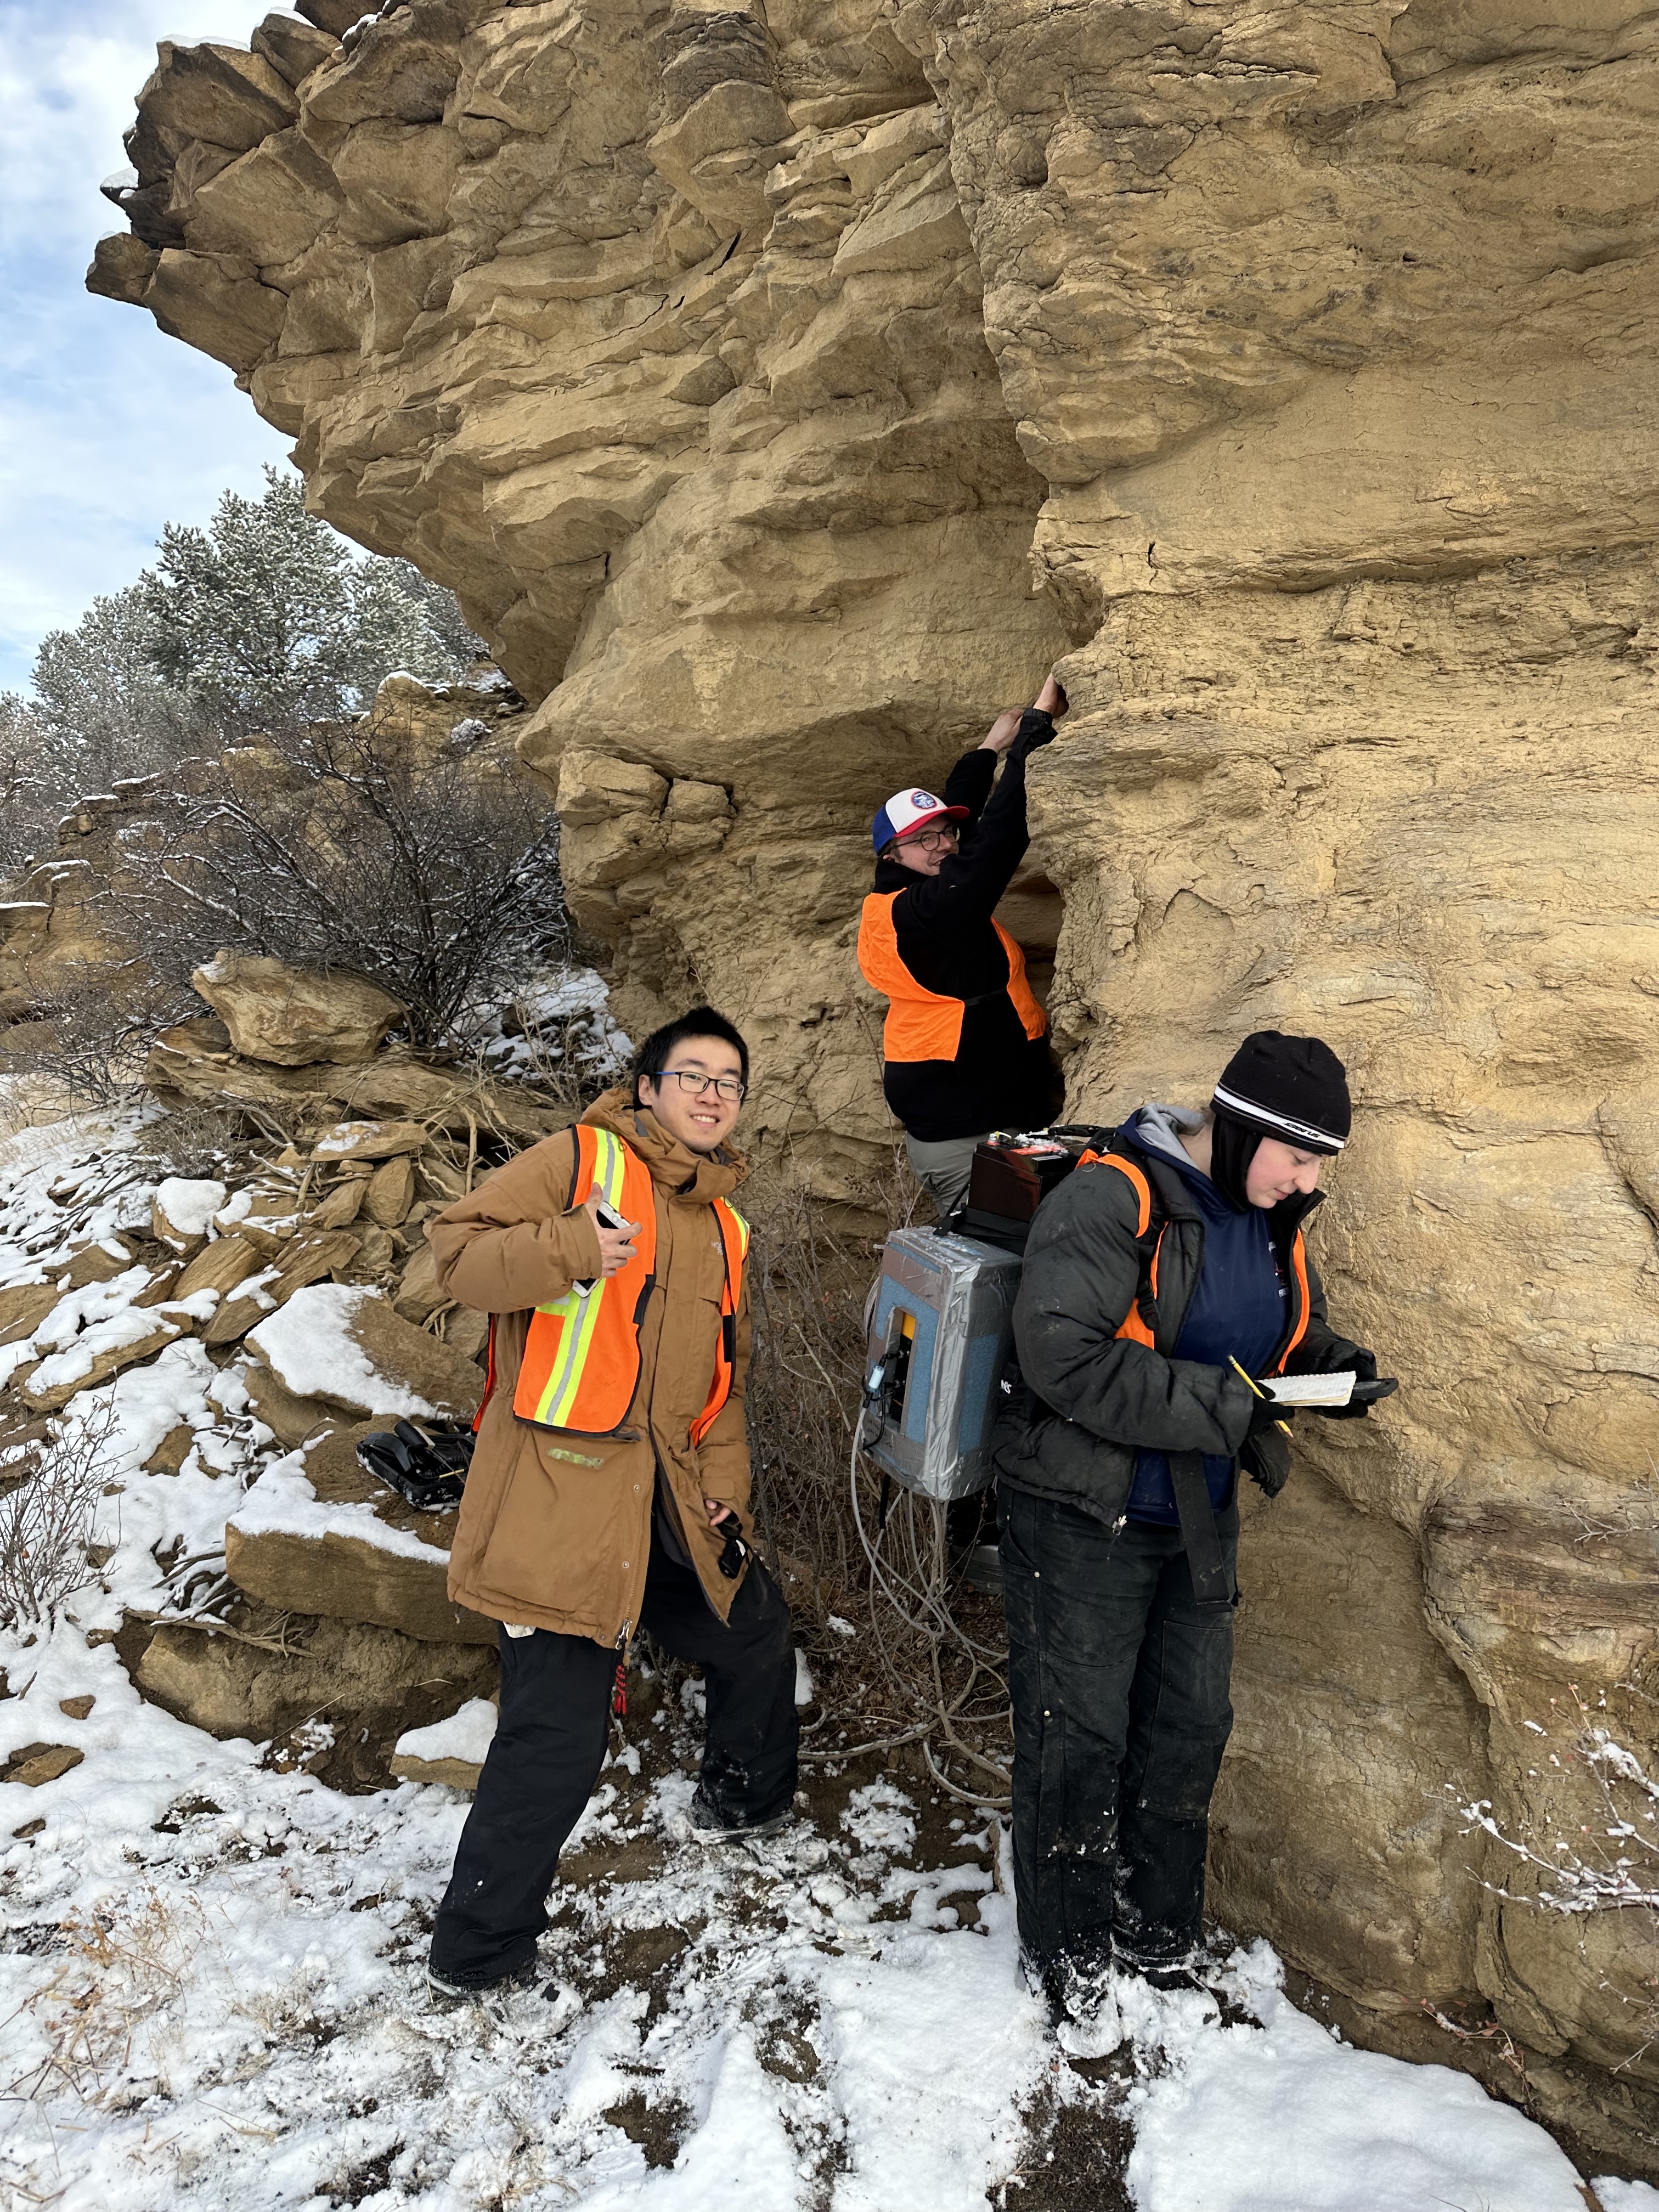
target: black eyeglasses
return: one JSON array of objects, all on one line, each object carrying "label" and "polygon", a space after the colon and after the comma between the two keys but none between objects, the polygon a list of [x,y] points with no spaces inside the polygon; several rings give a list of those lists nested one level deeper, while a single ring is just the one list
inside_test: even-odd
[{"label": "black eyeglasses", "polygon": [[671,1078],[677,1081],[682,1091],[701,1096],[712,1088],[723,1103],[740,1102],[746,1094],[746,1085],[738,1079],[728,1076],[710,1076],[696,1070],[665,1069],[654,1073],[649,1079],[660,1083]]}]

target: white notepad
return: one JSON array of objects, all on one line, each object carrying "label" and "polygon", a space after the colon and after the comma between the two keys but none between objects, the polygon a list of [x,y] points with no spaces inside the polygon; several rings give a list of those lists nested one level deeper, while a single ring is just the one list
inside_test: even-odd
[{"label": "white notepad", "polygon": [[1290,1406],[1318,1407],[1341,1407],[1349,1403],[1358,1376],[1352,1370],[1336,1372],[1262,1378],[1257,1387],[1276,1403]]}]

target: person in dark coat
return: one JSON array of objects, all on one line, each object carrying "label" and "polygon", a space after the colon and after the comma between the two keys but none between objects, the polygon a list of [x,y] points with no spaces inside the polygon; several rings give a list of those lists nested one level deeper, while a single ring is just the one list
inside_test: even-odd
[{"label": "person in dark coat", "polygon": [[1022,1382],[994,1436],[1014,1725],[1013,1839],[1018,1924],[1028,1968],[1056,2006],[1085,2014],[1113,1965],[1168,1981],[1190,1978],[1201,1941],[1208,1807],[1232,1720],[1229,1697],[1241,1465],[1273,1495],[1288,1474],[1287,1432],[1247,1377],[1347,1370],[1374,1383],[1375,1358],[1334,1329],[1304,1239],[1322,1163],[1347,1143],[1352,1110],[1342,1064],[1321,1041],[1263,1031],[1248,1038],[1226,1068],[1206,1112],[1147,1105],[1042,1202],[1031,1227],[1013,1327]]},{"label": "person in dark coat", "polygon": [[911,1166],[945,1218],[965,1195],[975,1146],[994,1129],[1042,1127],[1059,1106],[1059,1085],[1044,1014],[1030,988],[1020,950],[994,915],[1029,846],[1024,772],[1029,754],[1051,741],[1066,697],[1052,675],[1030,708],[1004,712],[980,745],[963,756],[951,772],[942,798],[920,787],[897,792],[873,817],[876,878],[863,911],[858,958],[866,979],[890,1001],[884,1034],[884,1089],[889,1105],[905,1130]]}]

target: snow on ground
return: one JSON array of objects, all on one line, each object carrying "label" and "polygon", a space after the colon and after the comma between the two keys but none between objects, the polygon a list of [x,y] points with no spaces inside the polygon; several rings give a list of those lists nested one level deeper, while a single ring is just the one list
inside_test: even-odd
[{"label": "snow on ground", "polygon": [[[270,1746],[217,1741],[137,1698],[111,1638],[127,1609],[181,1605],[222,1567],[224,1523],[252,1485],[277,1510],[288,1467],[230,1371],[185,1336],[70,1407],[110,1484],[97,1535],[109,1556],[51,1630],[0,1632],[0,1765],[42,1745],[79,1757],[53,1780],[0,1784],[0,2195],[73,2212],[328,2212],[333,2206],[539,2212],[972,2212],[1018,2199],[1032,2112],[1101,2092],[1074,2072],[1019,1977],[1004,1835],[994,1823],[976,1834],[896,1777],[846,1780],[844,1801],[775,1839],[712,1854],[690,1831],[697,1698],[642,1693],[568,1857],[543,1954],[548,1988],[453,2012],[432,2009],[423,1989],[423,1954],[467,1801],[433,1784],[339,1795]],[[1549,2136],[1458,2074],[1358,2052],[1285,2001],[1273,1954],[1260,1943],[1230,1961],[1227,2018],[1212,1999],[1121,1985],[1091,2045],[1121,2067],[1119,2107],[1134,2131],[1126,2184],[1143,2212],[1583,2212],[1574,2171]],[[146,1218],[152,1190],[125,1126],[26,1133],[0,1148],[0,1285],[56,1282],[75,1248]],[[194,1439],[178,1475],[142,1471],[161,1437],[184,1425]],[[1659,2212],[1659,2191],[1600,2184],[1605,2212]],[[45,1194],[82,1179],[76,1228]],[[486,1713],[471,1709],[459,1724],[469,1745],[483,1739]]]}]

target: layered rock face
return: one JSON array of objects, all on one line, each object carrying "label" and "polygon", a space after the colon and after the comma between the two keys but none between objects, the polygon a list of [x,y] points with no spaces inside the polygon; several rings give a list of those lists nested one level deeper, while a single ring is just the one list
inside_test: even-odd
[{"label": "layered rock face", "polygon": [[1145,1097],[1199,1097],[1247,1029],[1317,1030],[1349,1060],[1359,1111],[1316,1242],[1334,1310],[1406,1384],[1379,1419],[1301,1437],[1297,1486],[1247,1529],[1237,1735],[1218,1809],[1218,1904],[1370,2008],[1376,2022],[1492,2006],[1545,2107],[1636,2160],[1659,2079],[1643,1916],[1540,1910],[1539,1874],[1459,1815],[1475,1800],[1546,1857],[1616,1856],[1578,1715],[1648,1758],[1659,1559],[1659,895],[1654,728],[1656,31],[1633,0],[1337,0],[1322,10],[1182,0],[778,0],[746,9],[415,0],[335,40],[273,16],[249,53],[164,46],[134,140],[133,235],[100,246],[93,281],[231,364],[264,415],[292,433],[319,512],[453,586],[535,710],[521,749],[559,787],[573,898],[611,950],[630,1027],[695,987],[740,1013],[758,1046],[755,1135],[799,1155],[825,1196],[852,1194],[883,1141],[875,1017],[851,959],[869,812],[901,781],[930,778],[1063,647],[1075,714],[1033,770],[1038,875],[1020,929],[1041,952],[1065,896],[1052,1002],[1075,1113],[1106,1119]]}]

